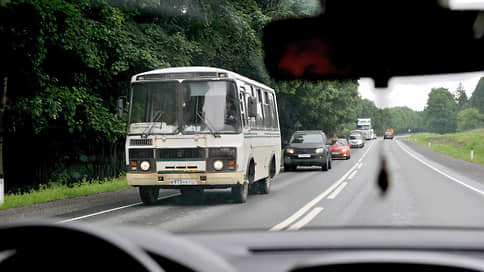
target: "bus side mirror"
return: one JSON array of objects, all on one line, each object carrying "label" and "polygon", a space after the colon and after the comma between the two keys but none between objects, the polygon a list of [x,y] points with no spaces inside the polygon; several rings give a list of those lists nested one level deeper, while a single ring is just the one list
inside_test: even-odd
[{"label": "bus side mirror", "polygon": [[257,117],[257,101],[255,97],[249,97],[248,100],[248,116],[251,117]]},{"label": "bus side mirror", "polygon": [[117,99],[117,115],[118,119],[122,119],[123,118],[124,108],[124,101],[123,97],[121,97]]}]

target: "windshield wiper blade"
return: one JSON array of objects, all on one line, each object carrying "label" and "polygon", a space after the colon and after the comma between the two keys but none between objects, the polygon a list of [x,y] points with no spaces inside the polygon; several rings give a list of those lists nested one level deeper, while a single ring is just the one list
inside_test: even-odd
[{"label": "windshield wiper blade", "polygon": [[209,123],[208,119],[204,119],[200,113],[198,112],[196,112],[196,114],[200,119],[201,120],[206,124],[210,131],[214,136],[215,137],[220,137],[220,133],[219,135],[210,123]]},{"label": "windshield wiper blade", "polygon": [[[164,112],[160,112],[157,117],[156,115],[155,117],[156,117],[152,124],[151,124],[149,128],[148,127],[145,131],[144,130],[142,134],[144,137],[148,137],[146,136],[150,135],[151,131],[156,123],[162,116]],[[161,129],[161,125],[162,125],[160,121],[160,127]]]}]

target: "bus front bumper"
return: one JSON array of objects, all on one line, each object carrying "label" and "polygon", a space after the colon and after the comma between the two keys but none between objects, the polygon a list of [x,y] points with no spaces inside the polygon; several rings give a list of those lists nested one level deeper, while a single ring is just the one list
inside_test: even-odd
[{"label": "bus front bumper", "polygon": [[133,186],[158,186],[162,188],[174,188],[172,189],[194,186],[204,188],[225,188],[244,183],[244,172],[220,172],[218,173],[171,173],[167,174],[163,173],[127,173],[127,184]]}]

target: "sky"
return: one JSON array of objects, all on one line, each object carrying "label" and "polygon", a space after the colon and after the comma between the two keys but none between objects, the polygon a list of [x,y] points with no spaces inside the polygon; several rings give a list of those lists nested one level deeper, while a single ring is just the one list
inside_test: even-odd
[{"label": "sky", "polygon": [[423,111],[427,103],[428,95],[432,88],[437,88],[441,87],[449,89],[450,92],[454,94],[459,84],[462,83],[468,97],[470,98],[480,78],[484,76],[484,71],[480,72],[479,72],[443,75],[427,76],[401,77],[391,79],[387,88],[375,89],[372,79],[367,78],[363,78],[358,81],[359,83],[358,91],[361,97],[374,101],[377,107],[382,108],[400,106],[406,106],[414,110]]}]

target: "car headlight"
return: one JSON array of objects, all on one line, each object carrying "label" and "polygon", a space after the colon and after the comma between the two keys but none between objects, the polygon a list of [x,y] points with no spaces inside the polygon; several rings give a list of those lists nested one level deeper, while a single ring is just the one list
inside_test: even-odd
[{"label": "car headlight", "polygon": [[291,154],[295,154],[293,153],[295,152],[293,148],[288,148],[287,151],[287,153]]},{"label": "car headlight", "polygon": [[346,152],[347,150],[347,148],[343,148],[342,151],[342,152]]},{"label": "car headlight", "polygon": [[144,171],[148,171],[150,168],[150,162],[148,161],[142,161],[140,165],[140,169]]},{"label": "car headlight", "polygon": [[317,153],[321,153],[325,150],[322,148],[318,148],[314,151]]},{"label": "car headlight", "polygon": [[220,170],[222,169],[224,165],[222,161],[220,160],[216,160],[215,162],[214,160],[213,166],[215,170]]}]

